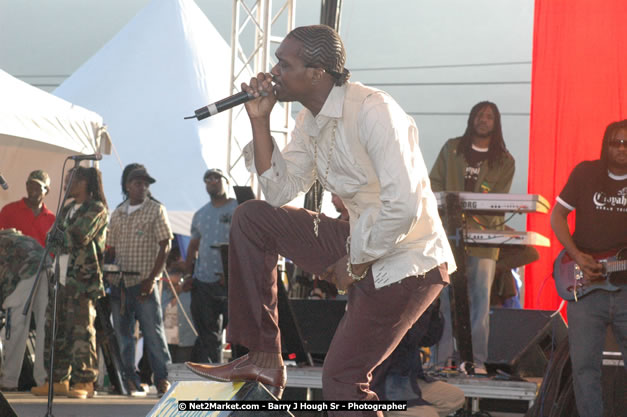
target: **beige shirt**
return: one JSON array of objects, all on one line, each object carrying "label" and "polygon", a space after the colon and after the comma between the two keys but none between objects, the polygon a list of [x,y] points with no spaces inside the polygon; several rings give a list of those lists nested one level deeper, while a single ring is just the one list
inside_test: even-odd
[{"label": "beige shirt", "polygon": [[[314,168],[322,180],[330,162],[325,189],[340,196],[349,210],[351,235],[350,259],[353,264],[375,261],[372,267],[375,285],[379,288],[401,280],[406,277],[423,274],[446,261],[450,274],[455,270],[455,262],[438,213],[436,199],[431,189],[427,170],[418,145],[418,131],[414,122],[388,94],[356,83],[348,83],[343,86],[333,88],[319,114],[315,118],[307,108],[299,113],[291,140],[281,153],[275,142],[270,168],[258,178],[268,202],[277,208],[310,189],[314,179]],[[252,142],[243,149],[247,168],[256,174]],[[334,149],[329,160],[329,152],[335,121],[337,125]],[[314,167],[314,142],[318,144],[317,166]]]}]

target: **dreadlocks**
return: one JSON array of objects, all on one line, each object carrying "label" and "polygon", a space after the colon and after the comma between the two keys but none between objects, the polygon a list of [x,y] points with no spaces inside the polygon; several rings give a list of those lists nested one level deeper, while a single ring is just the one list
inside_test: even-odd
[{"label": "dreadlocks", "polygon": [[335,85],[342,86],[350,77],[350,71],[344,67],[346,59],[346,53],[341,39],[336,31],[330,27],[325,25],[312,25],[308,26],[299,27],[291,31],[287,36],[301,41],[303,45],[300,55],[307,67],[322,68],[335,79]]},{"label": "dreadlocks", "polygon": [[87,191],[91,198],[98,201],[102,202],[106,207],[107,205],[106,197],[103,190],[101,172],[97,168],[91,167],[84,167],[80,166],[75,168],[75,181],[85,180],[87,185]]},{"label": "dreadlocks", "polygon": [[474,125],[474,121],[478,114],[486,107],[491,107],[495,115],[494,126],[488,151],[488,164],[492,168],[502,157],[508,153],[503,137],[500,112],[494,103],[487,101],[483,101],[476,104],[471,110],[467,123],[467,127],[457,148],[457,152],[463,154],[468,161],[472,146],[472,139],[475,132]]}]

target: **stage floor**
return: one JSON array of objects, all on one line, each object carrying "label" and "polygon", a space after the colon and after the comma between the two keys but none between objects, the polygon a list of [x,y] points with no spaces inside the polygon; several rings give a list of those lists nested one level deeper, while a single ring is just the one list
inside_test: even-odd
[{"label": "stage floor", "polygon": [[[52,411],[55,417],[108,417],[113,416],[136,417],[145,417],[158,401],[157,396],[153,394],[143,398],[134,398],[126,396],[112,395],[102,393],[94,398],[85,400],[64,398],[64,397],[55,398]],[[29,393],[17,393],[12,392],[3,394],[19,417],[44,417],[47,410],[47,397],[36,397]],[[524,417],[523,413],[511,413],[491,412],[492,417]]]},{"label": "stage floor", "polygon": [[[53,416],[58,417],[99,417],[112,416],[141,417],[146,416],[159,400],[153,386],[151,391],[146,397],[140,398],[117,395],[111,395],[105,392],[98,392],[94,398],[85,400],[62,397],[55,398],[53,406]],[[458,386],[466,392],[467,397],[474,398],[505,398],[530,401],[539,382],[530,383],[495,381],[472,378],[451,378],[448,382]],[[44,417],[47,410],[47,397],[36,397],[26,392],[18,393],[8,392],[3,394],[19,417]],[[309,388],[318,391],[321,387],[321,368],[306,368],[288,367],[288,387],[299,389]],[[187,380],[204,380],[191,372],[181,364],[174,364],[169,369],[169,377],[171,382]],[[500,412],[491,411],[492,417],[523,417],[524,413]],[[289,389],[285,391],[288,396]]]},{"label": "stage floor", "polygon": [[[55,397],[53,404],[52,413],[55,417],[108,417],[112,416],[141,417],[146,416],[158,401],[156,394],[150,394],[143,398],[138,398],[116,395],[110,395],[106,393],[99,393],[92,399],[71,399],[64,397]],[[3,394],[19,417],[45,417],[47,410],[47,397],[37,397],[28,392],[8,392]]]}]

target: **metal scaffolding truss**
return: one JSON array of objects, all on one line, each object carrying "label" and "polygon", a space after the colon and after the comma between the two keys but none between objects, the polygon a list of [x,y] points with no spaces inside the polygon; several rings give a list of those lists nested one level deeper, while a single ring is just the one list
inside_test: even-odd
[{"label": "metal scaffolding truss", "polygon": [[[232,93],[240,91],[240,81],[248,82],[250,75],[262,72],[270,72],[275,62],[272,51],[273,46],[277,46],[294,27],[295,5],[296,0],[285,0],[281,3],[273,5],[271,0],[233,0],[231,43],[231,73],[230,82]],[[228,173],[238,185],[249,185],[255,188],[254,177],[245,171],[242,149],[251,139],[250,130],[238,138],[233,128],[239,118],[248,118],[243,105],[229,110],[227,165]],[[273,113],[272,122],[272,134],[279,145],[283,145],[287,142],[291,105],[287,103],[282,103],[282,111],[277,104],[273,112],[282,112],[278,115]]]}]

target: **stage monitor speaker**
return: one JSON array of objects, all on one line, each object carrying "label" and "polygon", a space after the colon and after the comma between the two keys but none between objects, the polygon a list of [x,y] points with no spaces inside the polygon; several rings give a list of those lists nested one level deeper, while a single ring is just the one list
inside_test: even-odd
[{"label": "stage monitor speaker", "polygon": [[12,407],[8,402],[4,396],[0,391],[0,417],[18,417],[15,411]]},{"label": "stage monitor speaker", "polygon": [[551,354],[558,342],[567,336],[567,329],[564,321],[560,314],[551,317],[554,311],[538,310],[528,310],[499,308],[490,310],[490,332],[486,367],[489,373],[495,373],[500,370],[513,375],[533,377],[539,377],[543,376]]},{"label": "stage monitor speaker", "polygon": [[[255,382],[218,382],[205,380],[207,381],[179,381],[174,383],[170,389],[159,401],[146,417],[158,417],[174,415],[179,415],[179,411],[193,411],[180,407],[179,401],[201,400],[206,401],[274,401],[278,400],[261,383]],[[235,410],[229,411],[195,410],[189,415],[207,417],[211,416],[228,417],[250,417],[253,413],[255,417],[295,417],[291,412],[279,410],[263,410],[247,411]],[[188,413],[180,413],[183,415]]]}]

